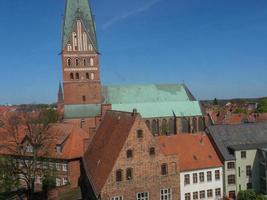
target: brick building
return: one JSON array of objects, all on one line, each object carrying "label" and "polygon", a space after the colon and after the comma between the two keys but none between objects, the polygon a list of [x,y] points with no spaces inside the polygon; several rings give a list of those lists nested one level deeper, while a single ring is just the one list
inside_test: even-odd
[{"label": "brick building", "polygon": [[156,140],[139,114],[135,111],[131,113],[115,111],[108,111],[103,119],[84,156],[83,163],[81,181],[81,186],[84,199],[122,200],[123,199],[135,199],[139,200],[158,199],[166,200],[175,199],[179,199],[179,165],[177,155],[165,155],[159,147]]},{"label": "brick building", "polygon": [[63,84],[63,92],[60,85],[59,94],[59,111],[63,106],[64,114],[64,120],[77,124],[89,133],[93,134],[101,119],[108,109],[131,112],[135,107],[145,119],[153,134],[164,134],[192,133],[204,130],[205,124],[201,107],[199,101],[196,100],[187,87],[183,84],[162,84],[136,85],[102,86],[100,78],[99,49],[97,43],[97,38],[95,24],[90,6],[87,0],[67,0],[63,26],[62,41],[62,62]]}]

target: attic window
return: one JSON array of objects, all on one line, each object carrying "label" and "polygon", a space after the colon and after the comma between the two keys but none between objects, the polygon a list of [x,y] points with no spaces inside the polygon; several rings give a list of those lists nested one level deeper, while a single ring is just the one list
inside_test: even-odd
[{"label": "attic window", "polygon": [[132,158],[133,156],[133,151],[131,149],[127,150],[127,151],[126,155],[127,153],[127,158]]},{"label": "attic window", "polygon": [[26,147],[26,152],[28,153],[32,153],[33,152],[33,148],[32,145],[28,144]]},{"label": "attic window", "polygon": [[142,131],[141,129],[137,131],[137,138],[141,139],[142,137],[143,139],[143,129]]},{"label": "attic window", "polygon": [[61,145],[56,145],[56,151],[57,153],[61,153],[62,152],[62,148]]},{"label": "attic window", "polygon": [[150,156],[154,156],[155,154],[155,148],[153,147],[152,146],[149,150],[149,154]]},{"label": "attic window", "polygon": [[122,180],[122,170],[120,169],[116,171],[116,180],[117,182],[121,182]]}]

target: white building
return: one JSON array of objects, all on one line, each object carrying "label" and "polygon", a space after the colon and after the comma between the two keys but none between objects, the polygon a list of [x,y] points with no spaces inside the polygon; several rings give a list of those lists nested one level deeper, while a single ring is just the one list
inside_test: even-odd
[{"label": "white building", "polygon": [[215,150],[208,137],[204,134],[183,134],[166,137],[167,136],[159,137],[160,146],[166,154],[177,154],[179,159],[180,173],[180,182],[180,200],[193,200],[200,199],[215,200],[222,199],[224,194],[223,187],[223,165],[218,156]]}]

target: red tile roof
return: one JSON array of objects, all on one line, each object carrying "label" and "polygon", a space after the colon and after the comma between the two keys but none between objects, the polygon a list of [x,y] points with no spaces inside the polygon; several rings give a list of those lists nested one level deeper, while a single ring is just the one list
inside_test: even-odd
[{"label": "red tile roof", "polygon": [[139,115],[138,114],[134,115],[131,113],[111,111],[107,111],[103,119],[84,156],[83,160],[85,168],[87,174],[90,178],[93,186],[95,190],[99,193],[106,182],[119,155],[134,123]]},{"label": "red tile roof", "polygon": [[180,171],[188,171],[208,168],[219,167],[223,166],[209,139],[207,135],[203,134],[180,134],[182,135],[166,136],[157,137],[157,141],[161,149],[164,153],[168,155],[173,154],[178,154],[180,162]]}]

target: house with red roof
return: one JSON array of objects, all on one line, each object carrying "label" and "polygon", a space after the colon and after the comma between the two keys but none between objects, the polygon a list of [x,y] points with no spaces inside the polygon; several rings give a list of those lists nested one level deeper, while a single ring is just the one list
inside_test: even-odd
[{"label": "house with red roof", "polygon": [[161,199],[168,200],[175,199],[179,199],[179,164],[177,155],[165,155],[159,146],[156,139],[150,131],[142,117],[135,110],[131,112],[107,111],[107,112],[91,141],[82,161],[83,165],[81,172],[81,187],[83,199],[91,199],[113,200],[134,199],[138,200]]},{"label": "house with red roof", "polygon": [[207,135],[203,134],[196,134],[192,135],[186,134],[181,134],[167,137],[165,136],[157,138],[157,142],[162,152],[166,155],[171,155],[175,154],[179,156],[180,178],[179,182],[180,188],[180,200],[203,199],[222,199],[223,195],[223,165],[218,156],[209,139]]}]

